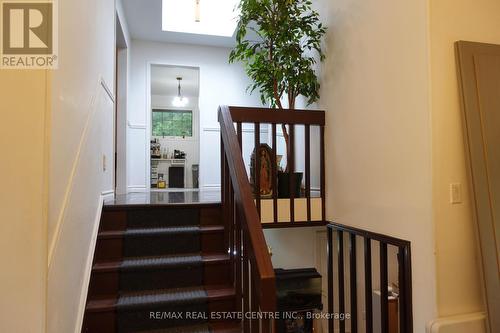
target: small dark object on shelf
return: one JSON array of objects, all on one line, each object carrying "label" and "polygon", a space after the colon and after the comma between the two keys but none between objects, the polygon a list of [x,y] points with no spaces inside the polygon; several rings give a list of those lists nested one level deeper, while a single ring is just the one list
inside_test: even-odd
[{"label": "small dark object on shelf", "polygon": [[[289,187],[290,187],[290,182],[289,178],[291,173],[285,172],[278,172],[278,198],[291,198]],[[294,186],[294,198],[301,198],[301,187],[303,176],[303,172],[294,172],[292,174]]]},{"label": "small dark object on shelf", "polygon": [[185,159],[186,157],[186,153],[183,151],[178,150],[174,150],[174,158],[177,159]]},{"label": "small dark object on shelf", "polygon": [[151,158],[157,159],[161,158],[161,145],[158,139],[156,138],[150,141]]}]

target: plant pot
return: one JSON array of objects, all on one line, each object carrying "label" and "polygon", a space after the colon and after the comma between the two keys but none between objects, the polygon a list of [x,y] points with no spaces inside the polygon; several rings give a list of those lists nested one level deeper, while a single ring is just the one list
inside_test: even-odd
[{"label": "plant pot", "polygon": [[[290,182],[290,173],[286,172],[278,172],[278,198],[290,198],[290,192],[289,188]],[[303,172],[293,172],[292,175],[294,183],[294,197],[298,199],[301,195],[301,185],[303,177]]]}]

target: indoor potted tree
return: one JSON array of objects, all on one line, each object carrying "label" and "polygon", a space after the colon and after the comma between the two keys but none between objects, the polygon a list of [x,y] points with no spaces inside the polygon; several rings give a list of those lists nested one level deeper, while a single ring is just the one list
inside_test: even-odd
[{"label": "indoor potted tree", "polygon": [[[312,2],[308,0],[241,0],[238,7],[240,11],[236,33],[236,47],[231,51],[229,59],[231,63],[237,61],[243,62],[247,74],[253,82],[248,88],[251,93],[258,88],[262,103],[274,108],[284,109],[283,102],[287,100],[289,109],[295,109],[296,98],[301,95],[306,99],[308,105],[318,100],[320,84],[315,71],[315,66],[318,60],[322,61],[325,57],[321,47],[321,41],[327,29],[320,21],[318,12],[312,9]],[[284,172],[279,174],[279,187],[288,191],[289,166],[287,165]],[[287,126],[283,124],[282,130],[286,145],[287,154],[290,154],[290,144]],[[301,175],[296,175],[295,183],[300,190]],[[282,190],[278,192],[281,198],[290,196]]]}]

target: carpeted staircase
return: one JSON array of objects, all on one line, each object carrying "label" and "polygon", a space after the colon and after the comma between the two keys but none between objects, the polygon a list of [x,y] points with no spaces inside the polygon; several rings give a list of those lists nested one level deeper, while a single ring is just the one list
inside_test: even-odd
[{"label": "carpeted staircase", "polygon": [[114,205],[104,206],[99,229],[82,331],[92,333],[133,332],[197,333],[220,332],[228,333],[241,332],[240,323],[218,321],[210,315],[217,311],[236,311],[230,258],[227,252],[227,235],[222,221],[220,204],[168,204],[163,205]]}]

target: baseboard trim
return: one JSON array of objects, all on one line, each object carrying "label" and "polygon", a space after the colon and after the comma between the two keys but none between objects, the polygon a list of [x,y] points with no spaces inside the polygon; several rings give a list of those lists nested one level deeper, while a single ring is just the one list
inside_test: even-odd
[{"label": "baseboard trim", "polygon": [[92,232],[92,236],[89,248],[87,259],[85,263],[85,268],[81,290],[76,323],[74,333],[80,333],[82,328],[86,304],[87,295],[89,286],[92,268],[93,259],[96,245],[98,229],[99,229],[100,222],[103,205],[106,195],[101,194],[99,198],[99,203],[94,222],[94,226]]},{"label": "baseboard trim", "polygon": [[149,190],[143,185],[129,185],[131,186],[127,186],[127,193],[136,192],[146,192]]},{"label": "baseboard trim", "polygon": [[204,185],[201,186],[202,191],[203,189],[210,190],[219,190],[221,189],[221,185],[219,184],[206,184]]},{"label": "baseboard trim", "polygon": [[115,195],[115,191],[113,190],[109,190],[107,191],[103,191],[101,192],[101,196],[102,196],[104,200],[111,199],[113,199]]},{"label": "baseboard trim", "polygon": [[[218,127],[204,127],[203,130],[205,132],[220,132],[220,128]],[[242,132],[245,133],[254,133],[254,129],[252,128],[242,128]],[[268,133],[269,131],[269,130],[265,128],[261,128],[260,131],[262,133]]]},{"label": "baseboard trim", "polygon": [[146,125],[145,124],[137,123],[133,123],[129,121],[127,123],[128,128],[133,129],[144,130],[146,129]]}]

